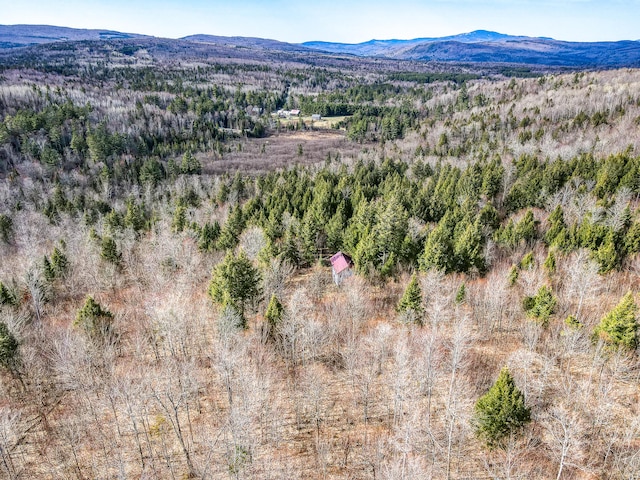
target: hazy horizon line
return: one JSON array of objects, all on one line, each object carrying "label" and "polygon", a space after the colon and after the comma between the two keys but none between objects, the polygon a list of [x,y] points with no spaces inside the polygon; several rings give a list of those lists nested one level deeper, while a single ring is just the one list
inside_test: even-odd
[{"label": "hazy horizon line", "polygon": [[190,37],[200,35],[211,36],[223,38],[252,38],[264,40],[270,40],[295,45],[301,45],[305,43],[317,43],[315,42],[351,45],[356,45],[376,41],[408,41],[424,39],[439,39],[460,36],[478,32],[484,32],[518,38],[525,38],[542,39],[573,43],[611,43],[629,41],[635,42],[640,41],[640,39],[622,38],[615,40],[591,40],[587,41],[569,40],[565,40],[543,35],[535,35],[537,36],[504,33],[499,31],[480,28],[469,31],[446,35],[434,36],[421,36],[405,38],[393,37],[395,38],[370,38],[366,40],[352,42],[321,39],[314,39],[297,42],[282,40],[274,37],[270,37],[254,35],[246,35],[238,34],[228,35],[213,33],[198,32],[180,36],[165,36],[156,34],[142,33],[131,31],[126,31],[105,27],[101,28],[79,27],[41,23],[17,23],[13,24],[0,24],[0,26],[11,27],[46,27],[61,28],[75,30],[95,31],[112,32],[154,38],[176,40],[180,40]]}]

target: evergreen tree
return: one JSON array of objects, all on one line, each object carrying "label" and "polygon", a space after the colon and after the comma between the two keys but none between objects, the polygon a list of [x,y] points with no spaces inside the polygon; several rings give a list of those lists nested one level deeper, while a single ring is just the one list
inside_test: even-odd
[{"label": "evergreen tree", "polygon": [[599,273],[604,274],[616,269],[620,264],[621,260],[618,248],[616,244],[616,235],[614,231],[609,231],[606,236],[604,241],[600,246],[593,254],[593,256],[599,265]]},{"label": "evergreen tree", "polygon": [[516,225],[511,218],[506,225],[497,230],[494,234],[494,240],[499,243],[512,247],[516,247],[522,243],[531,244],[537,235],[537,228],[538,222],[536,221],[532,211],[528,210],[520,221]]},{"label": "evergreen tree", "polygon": [[106,227],[108,227],[108,231],[112,232],[116,232],[123,228],[123,219],[121,214],[115,210],[111,210],[104,218],[104,222]]},{"label": "evergreen tree", "polygon": [[19,344],[16,338],[10,331],[6,323],[0,321],[0,366],[12,370],[15,366],[18,359],[18,352]]},{"label": "evergreen tree", "polygon": [[183,155],[182,161],[180,165],[180,173],[185,174],[200,174],[202,170],[201,164],[193,154],[189,151]]},{"label": "evergreen tree", "polygon": [[173,158],[172,158],[167,161],[167,167],[166,171],[168,177],[173,178],[180,174],[180,167]]},{"label": "evergreen tree", "polygon": [[504,173],[504,167],[499,159],[495,159],[483,169],[481,192],[488,198],[493,198],[500,190],[502,186]]},{"label": "evergreen tree", "polygon": [[449,216],[445,216],[427,238],[425,245],[424,251],[420,259],[420,266],[425,270],[435,269],[447,272],[453,271],[454,267],[453,262],[455,257],[452,242],[453,233],[447,224],[446,220]]},{"label": "evergreen tree", "polygon": [[543,265],[548,275],[552,275],[556,271],[557,265],[554,249],[550,249]]},{"label": "evergreen tree", "polygon": [[221,229],[219,224],[216,220],[212,224],[207,222],[199,229],[198,234],[198,247],[201,251],[206,252],[210,252],[214,251],[216,246],[216,242],[220,234]]},{"label": "evergreen tree", "polygon": [[509,437],[520,432],[531,419],[530,409],[526,406],[524,395],[517,387],[507,367],[504,367],[494,385],[476,402],[472,423],[476,436],[490,449],[504,447]]},{"label": "evergreen tree", "polygon": [[86,143],[88,147],[90,157],[93,162],[96,163],[104,162],[110,154],[111,147],[109,140],[109,135],[103,122],[95,129],[89,132],[86,138]]},{"label": "evergreen tree", "polygon": [[229,250],[234,248],[238,245],[239,238],[245,226],[245,221],[242,209],[239,207],[235,207],[229,214],[227,221],[222,229],[218,242],[218,248],[222,250]]},{"label": "evergreen tree", "polygon": [[508,277],[509,286],[513,286],[516,284],[519,277],[519,270],[517,265],[512,265],[512,266],[509,272]]},{"label": "evergreen tree", "polygon": [[181,203],[179,203],[174,211],[172,222],[172,229],[175,233],[179,233],[183,231],[186,225],[187,221],[186,217],[187,209],[185,205]]},{"label": "evergreen tree", "polygon": [[17,298],[14,292],[8,287],[1,282],[0,283],[0,305],[16,306],[18,302],[17,303]]},{"label": "evergreen tree", "polygon": [[638,342],[637,334],[638,328],[637,316],[638,308],[636,304],[632,293],[628,292],[616,306],[602,318],[599,324],[594,331],[594,339],[601,339],[612,348],[617,348],[621,347],[627,349],[632,350],[636,349]]},{"label": "evergreen tree", "polygon": [[555,311],[557,300],[550,287],[543,285],[538,291],[536,295],[532,297],[525,297],[523,301],[523,307],[527,314],[527,315],[540,321],[543,325],[547,324],[550,317]]},{"label": "evergreen tree", "polygon": [[524,216],[519,223],[516,225],[514,233],[516,241],[516,244],[520,243],[521,241],[530,242],[534,240],[537,234],[537,225],[538,223],[535,219],[532,211],[528,209]]},{"label": "evergreen tree", "polygon": [[318,239],[320,238],[321,228],[312,214],[306,214],[304,217],[300,225],[299,233],[300,245],[300,253],[301,259],[305,264],[309,265],[313,264],[316,258],[318,249]]},{"label": "evergreen tree", "polygon": [[69,266],[69,262],[66,256],[58,247],[54,247],[51,257],[51,265],[55,273],[56,277],[60,277],[65,275],[67,271]]},{"label": "evergreen tree", "polygon": [[515,224],[511,218],[508,223],[504,226],[495,231],[493,237],[496,242],[500,244],[506,245],[512,247],[516,247],[517,243],[515,236]]},{"label": "evergreen tree", "polygon": [[112,237],[108,236],[104,236],[101,241],[101,258],[108,262],[118,265],[121,259],[121,254],[118,250],[117,245],[115,241]]},{"label": "evergreen tree", "polygon": [[480,223],[476,221],[473,223],[468,223],[464,230],[460,234],[456,236],[455,241],[453,246],[455,258],[455,263],[454,267],[456,272],[468,272],[473,269],[482,272],[485,270],[485,261],[483,253],[483,240]]},{"label": "evergreen tree", "polygon": [[12,219],[8,216],[4,214],[0,214],[0,240],[4,243],[9,243],[13,234],[13,223]]},{"label": "evergreen tree", "polygon": [[375,240],[370,232],[365,232],[361,237],[354,252],[353,259],[356,268],[358,272],[366,276],[375,270],[378,261]]},{"label": "evergreen tree", "polygon": [[154,187],[163,179],[165,175],[165,171],[162,165],[158,160],[154,159],[146,159],[140,169],[139,180],[142,184],[146,184],[150,185]]},{"label": "evergreen tree", "polygon": [[244,313],[247,303],[251,302],[256,300],[260,294],[260,274],[243,251],[236,257],[232,252],[228,252],[224,260],[214,268],[208,292],[213,301],[224,306],[231,306],[240,313],[244,322]]},{"label": "evergreen tree", "polygon": [[75,322],[75,325],[81,328],[92,338],[96,340],[106,340],[110,338],[112,334],[112,328],[113,314],[107,310],[102,308],[91,296],[87,296],[85,303],[82,308],[78,311]]},{"label": "evergreen tree", "polygon": [[67,271],[69,263],[67,258],[64,254],[58,247],[54,247],[54,250],[50,258],[45,255],[43,259],[43,276],[47,282],[51,282],[65,275]]},{"label": "evergreen tree", "polygon": [[272,339],[275,337],[276,330],[281,322],[284,312],[284,308],[283,306],[275,294],[273,294],[268,305],[267,309],[265,313],[265,318],[267,322],[267,335]]},{"label": "evergreen tree", "polygon": [[535,258],[533,254],[533,252],[528,252],[528,253],[524,255],[520,262],[519,266],[521,270],[532,270],[535,266]]},{"label": "evergreen tree", "polygon": [[566,236],[566,225],[564,219],[564,214],[561,206],[559,204],[550,215],[548,220],[549,224],[549,227],[544,236],[547,245],[554,245],[563,248],[563,240]]},{"label": "evergreen tree", "polygon": [[344,202],[338,206],[335,214],[331,218],[325,227],[327,238],[327,247],[334,251],[340,250],[343,243],[343,235],[346,223],[345,206]]},{"label": "evergreen tree", "polygon": [[564,321],[565,325],[570,329],[573,330],[579,330],[583,328],[584,324],[577,319],[574,315],[569,315]]},{"label": "evergreen tree", "polygon": [[125,226],[131,228],[136,232],[138,232],[145,229],[146,224],[146,220],[145,215],[144,206],[139,205],[130,198],[127,202],[127,209],[124,217],[123,222]]},{"label": "evergreen tree", "polygon": [[42,271],[44,277],[47,282],[53,282],[55,279],[55,272],[48,257],[44,256],[43,260]]},{"label": "evergreen tree", "polygon": [[87,148],[87,144],[84,133],[81,129],[77,128],[73,130],[70,145],[73,152],[80,157],[84,158]]},{"label": "evergreen tree", "polygon": [[378,221],[373,230],[374,237],[376,244],[376,249],[382,258],[387,259],[391,254],[395,254],[397,258],[402,252],[403,241],[407,232],[408,224],[407,213],[394,195],[389,202],[382,208],[383,203],[378,207],[381,211],[378,216]]},{"label": "evergreen tree", "polygon": [[413,321],[417,321],[418,323],[422,323],[422,316],[424,312],[422,304],[422,293],[418,281],[417,276],[414,274],[407,286],[397,306],[397,311],[409,316]]},{"label": "evergreen tree", "polygon": [[289,261],[293,266],[300,266],[301,260],[300,249],[298,245],[298,237],[296,233],[296,228],[294,222],[291,222],[285,233],[280,249],[280,254],[282,258]]},{"label": "evergreen tree", "polygon": [[457,304],[461,304],[465,301],[466,297],[466,287],[464,283],[462,283],[459,288],[456,294],[455,301]]},{"label": "evergreen tree", "polygon": [[636,253],[640,253],[640,221],[635,221],[630,227],[627,232],[624,238],[624,245],[625,251],[627,255],[632,255]]}]

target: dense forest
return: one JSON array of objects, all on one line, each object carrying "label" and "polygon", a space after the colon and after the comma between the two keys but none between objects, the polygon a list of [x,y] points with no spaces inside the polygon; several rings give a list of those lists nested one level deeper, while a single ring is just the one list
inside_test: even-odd
[{"label": "dense forest", "polygon": [[[0,58],[0,470],[7,479],[168,478],[354,479],[481,478],[633,479],[640,473],[640,367],[638,356],[640,268],[640,71],[627,69],[597,72],[539,73],[525,69],[482,71],[466,67],[426,72],[409,62],[372,66],[217,58],[166,58],[119,42],[82,42],[49,47],[55,56]],[[336,286],[328,258],[341,250],[353,259],[353,275]]]}]

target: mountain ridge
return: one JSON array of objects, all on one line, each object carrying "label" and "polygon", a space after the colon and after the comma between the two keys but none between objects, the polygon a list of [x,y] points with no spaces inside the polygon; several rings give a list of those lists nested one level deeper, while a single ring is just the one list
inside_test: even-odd
[{"label": "mountain ridge", "polygon": [[[404,40],[375,40],[354,44],[315,41],[301,43],[309,48],[328,52],[361,56],[378,56],[397,59],[424,61],[450,61],[516,63],[590,67],[640,66],[640,41],[626,40],[611,42],[574,42],[558,40],[546,37],[513,36],[485,30],[477,30],[467,33],[443,37],[429,37]],[[621,55],[621,50],[627,50],[627,55]]]},{"label": "mountain ridge", "polygon": [[39,44],[69,41],[95,40],[131,39],[136,38],[147,38],[150,36],[133,33],[126,33],[113,30],[103,29],[84,29],[47,25],[15,24],[17,25],[0,25],[0,48],[15,48]]},{"label": "mountain ridge", "polygon": [[[423,37],[405,40],[399,39],[380,40],[376,39],[354,44],[348,43],[313,41],[296,44],[258,37],[222,36],[203,34],[190,35],[177,39],[162,39],[171,42],[188,44],[211,45],[216,47],[252,49],[256,52],[279,52],[299,54],[326,54],[425,62],[435,61],[442,62],[496,63],[586,68],[640,67],[640,41],[628,40],[609,42],[571,42],[542,37],[514,36],[487,30],[476,30],[466,33],[442,37]],[[79,29],[42,25],[0,25],[0,49],[10,49],[50,43],[91,40],[101,41],[147,39],[160,39],[160,37],[98,29]]]}]

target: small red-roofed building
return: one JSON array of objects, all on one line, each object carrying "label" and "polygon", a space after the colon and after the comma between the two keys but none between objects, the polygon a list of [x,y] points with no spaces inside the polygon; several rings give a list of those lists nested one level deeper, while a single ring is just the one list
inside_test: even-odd
[{"label": "small red-roofed building", "polygon": [[332,269],[333,278],[336,285],[340,285],[345,279],[353,275],[352,267],[353,267],[352,258],[342,252],[338,252],[330,258]]}]

